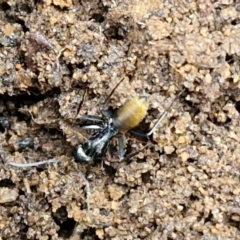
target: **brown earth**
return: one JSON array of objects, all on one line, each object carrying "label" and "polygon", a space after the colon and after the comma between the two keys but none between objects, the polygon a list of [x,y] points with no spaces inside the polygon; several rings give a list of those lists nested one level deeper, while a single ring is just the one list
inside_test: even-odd
[{"label": "brown earth", "polygon": [[[229,0],[221,1],[202,0],[186,1],[121,0],[117,1],[37,0],[2,0],[0,4],[0,143],[0,239],[158,239],[240,239],[240,170],[240,125],[239,121],[240,103],[240,5]],[[101,161],[93,164],[77,163],[73,161],[72,152],[75,146],[85,141],[89,134],[79,128],[78,115],[88,114],[99,115],[105,99],[114,87],[124,77],[123,82],[114,93],[108,106],[116,109],[128,99],[139,94],[146,94],[149,98],[150,106],[146,117],[139,126],[143,130],[149,129],[180,91],[186,89],[184,93],[175,103],[164,121],[148,143],[126,134],[126,154],[142,149],[139,153],[127,160],[120,162],[115,151],[116,139],[111,141],[111,149]],[[9,166],[8,162],[31,163],[48,159],[59,159],[60,163],[27,168]]]}]

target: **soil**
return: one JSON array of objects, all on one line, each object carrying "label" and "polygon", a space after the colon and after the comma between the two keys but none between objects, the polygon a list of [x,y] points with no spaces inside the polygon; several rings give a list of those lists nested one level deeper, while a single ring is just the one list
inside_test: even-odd
[{"label": "soil", "polygon": [[[205,0],[189,1],[117,0],[86,1],[70,0],[2,0],[0,4],[0,202],[0,239],[41,239],[87,239],[167,239],[202,239],[240,239],[240,136],[240,17],[240,4],[230,0],[218,1]],[[124,134],[126,158],[120,162],[117,152],[117,138],[111,139],[108,152],[99,160],[89,164],[75,161],[72,154],[75,147],[88,139],[90,132],[80,129],[80,116],[87,114],[100,116],[102,109],[118,109],[126,100],[139,95],[146,95],[149,100],[148,114],[138,126],[141,131],[148,131],[183,88],[185,92],[175,101],[164,120],[148,141],[128,133]],[[34,163],[43,160],[51,160],[59,162],[29,167],[13,167],[9,163],[23,164]],[[108,103],[104,103],[111,91],[123,79]]]}]

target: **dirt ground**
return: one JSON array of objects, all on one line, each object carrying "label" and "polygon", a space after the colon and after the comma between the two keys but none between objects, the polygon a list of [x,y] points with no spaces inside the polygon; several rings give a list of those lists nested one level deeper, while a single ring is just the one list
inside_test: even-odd
[{"label": "dirt ground", "polygon": [[[239,120],[240,102],[240,5],[230,0],[215,1],[207,0],[188,1],[122,0],[79,1],[75,0],[1,0],[0,5],[0,167],[0,240],[21,239],[71,239],[160,239],[165,240],[190,239],[240,239],[240,124]],[[113,139],[106,155],[99,161],[89,164],[74,161],[72,153],[75,147],[85,141],[90,133],[80,129],[79,116],[86,114],[99,115],[103,107],[116,109],[133,96],[144,94],[149,100],[148,114],[138,127],[144,132],[149,129],[182,89],[186,89],[182,96],[174,103],[167,116],[148,142],[128,134],[125,135],[125,156],[139,150],[134,157],[120,161],[116,150],[117,140]],[[48,159],[61,160],[57,163],[27,168],[10,166],[8,162],[21,163],[33,163]],[[104,107],[104,101],[120,79],[124,79],[111,98],[108,105]]]}]

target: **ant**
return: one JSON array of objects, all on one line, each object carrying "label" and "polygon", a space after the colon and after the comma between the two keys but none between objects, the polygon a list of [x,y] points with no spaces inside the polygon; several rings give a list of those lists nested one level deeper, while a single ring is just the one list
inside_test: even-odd
[{"label": "ant", "polygon": [[[149,138],[157,128],[161,122],[166,116],[169,110],[172,106],[175,101],[180,97],[185,90],[185,89],[179,93],[169,106],[163,113],[152,128],[148,133],[141,133],[130,131],[131,130],[139,125],[139,124],[147,114],[148,106],[148,102],[146,97],[140,96],[135,97],[127,101],[118,109],[113,113],[110,114],[102,111],[104,117],[100,117],[92,115],[84,115],[80,117],[80,119],[90,121],[94,123],[93,125],[85,125],[81,126],[82,129],[89,130],[95,130],[86,142],[77,146],[74,151],[74,157],[76,161],[80,161],[89,162],[100,158],[106,153],[110,140],[114,137],[118,136],[118,152],[120,160],[124,159],[124,144],[123,133],[129,131],[134,134],[143,137]],[[109,95],[106,100],[104,105],[108,102],[113,93],[123,80],[123,78],[115,87]]]},{"label": "ant", "polygon": [[[149,132],[145,133],[137,133],[130,130],[134,129],[140,123],[147,114],[148,106],[148,102],[146,97],[138,96],[131,99],[127,101],[118,109],[114,113],[110,113],[110,115],[108,111],[102,111],[103,117],[96,116],[92,115],[84,115],[79,118],[83,120],[90,121],[95,124],[89,125],[82,125],[81,128],[87,130],[94,130],[93,134],[84,143],[79,145],[75,148],[74,153],[75,160],[79,161],[88,162],[93,161],[102,157],[107,151],[110,140],[114,137],[118,137],[118,146],[119,156],[121,160],[124,159],[124,146],[123,133],[129,131],[133,134],[133,133],[139,135],[149,138],[158,127],[162,120],[165,118],[173,104],[182,94],[186,90],[184,89],[179,93],[164,112],[160,116],[157,121]],[[28,163],[24,164],[12,162],[8,162],[9,165],[17,167],[29,167],[38,166],[47,163],[56,163],[61,161],[57,159],[48,159],[48,160],[32,163]],[[81,172],[79,172],[79,176],[82,178],[86,185],[87,205],[88,212],[90,212],[90,202],[89,204],[90,191],[89,182]],[[114,92],[119,85],[123,80],[123,78],[115,87],[106,99],[105,106]]]},{"label": "ant", "polygon": [[[102,157],[107,151],[110,140],[114,137],[118,137],[118,149],[120,161],[124,159],[124,144],[123,133],[128,132],[128,131],[134,135],[137,135],[141,137],[149,138],[154,132],[168,113],[173,104],[183,93],[185,90],[184,88],[174,99],[168,107],[160,116],[157,121],[149,132],[145,133],[141,133],[131,130],[138,126],[145,116],[146,116],[148,108],[148,102],[146,97],[140,96],[135,97],[127,101],[118,109],[113,113],[109,114],[108,110],[102,111],[103,117],[92,115],[84,115],[79,117],[80,121],[81,120],[89,121],[96,124],[88,125],[82,125],[81,128],[87,130],[95,130],[91,136],[82,144],[76,146],[73,152],[74,157],[76,161],[86,162],[90,162],[98,159]],[[33,163],[28,163],[24,164],[11,162],[7,163],[12,166],[19,167],[27,167],[38,166],[47,163],[56,163],[61,161],[54,158],[42,161]],[[124,79],[124,77],[114,88],[109,95],[105,101],[104,105],[106,106],[116,89]]]}]

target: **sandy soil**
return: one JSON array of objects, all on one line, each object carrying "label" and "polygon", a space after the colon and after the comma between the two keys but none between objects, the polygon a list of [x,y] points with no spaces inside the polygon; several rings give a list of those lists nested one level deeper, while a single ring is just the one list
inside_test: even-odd
[{"label": "sandy soil", "polygon": [[[240,103],[240,5],[231,0],[215,1],[207,0],[187,1],[121,0],[115,1],[39,0],[3,0],[0,4],[0,215],[0,239],[72,239],[160,239],[164,240],[181,239],[240,239],[240,180],[240,125],[239,121]],[[80,129],[78,116],[85,114],[99,115],[103,107],[117,109],[128,99],[139,94],[145,94],[149,100],[148,114],[139,126],[141,130],[148,130],[182,89],[186,89],[182,96],[174,103],[167,116],[148,143],[128,134],[125,135],[126,145],[126,155],[141,150],[133,157],[120,162],[116,150],[117,139],[112,139],[109,152],[102,159],[91,164],[75,162],[72,156],[73,149],[88,138],[89,134]],[[29,163],[56,158],[60,163],[24,168],[9,166],[8,162]],[[107,106],[103,106],[106,98],[117,83],[124,78],[123,82],[116,90]]]}]

